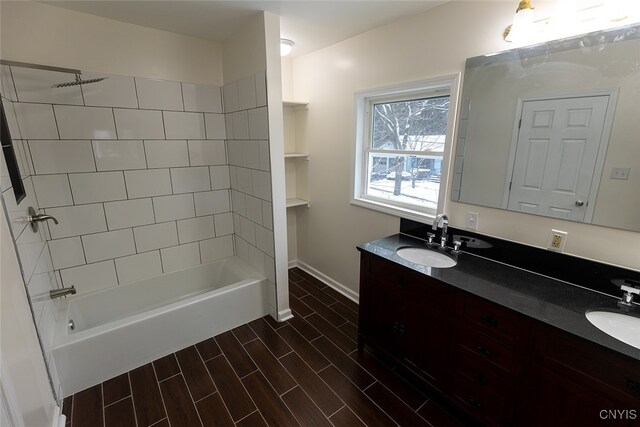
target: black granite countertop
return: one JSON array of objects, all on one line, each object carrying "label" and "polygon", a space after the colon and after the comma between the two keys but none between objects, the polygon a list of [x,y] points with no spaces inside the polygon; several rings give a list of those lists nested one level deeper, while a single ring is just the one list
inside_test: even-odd
[{"label": "black granite countertop", "polygon": [[[397,249],[404,246],[426,246],[424,241],[404,234],[398,234],[359,245],[358,249],[368,252],[429,276],[462,290],[491,301],[539,321],[550,325],[640,361],[640,350],[611,337],[598,329],[586,319],[585,313],[592,310],[621,311],[617,304],[618,299],[584,288],[465,252],[453,256],[457,261],[457,265],[450,268],[432,268],[412,263],[401,258],[395,253]],[[640,316],[640,306],[633,310],[635,316]]]}]

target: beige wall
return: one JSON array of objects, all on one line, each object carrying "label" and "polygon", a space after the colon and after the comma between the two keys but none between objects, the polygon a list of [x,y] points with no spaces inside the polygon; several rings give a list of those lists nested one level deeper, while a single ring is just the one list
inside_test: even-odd
[{"label": "beige wall", "polygon": [[[352,177],[354,125],[353,93],[357,91],[463,71],[465,58],[510,48],[502,40],[502,30],[513,18],[513,3],[496,1],[492,2],[451,2],[420,15],[392,23],[316,52],[293,59],[294,98],[310,101],[306,124],[301,132],[309,147],[309,196],[312,207],[298,214],[298,258],[335,280],[357,291],[359,258],[355,245],[398,232],[399,218],[349,204]],[[550,219],[456,203],[448,201],[445,210],[454,226],[464,227],[466,211],[479,212],[479,232],[544,248],[551,229],[558,228],[569,232],[565,250],[570,254],[639,269],[640,237],[635,233]]]},{"label": "beige wall", "polygon": [[264,15],[256,13],[232,36],[225,40],[222,46],[222,52],[224,76],[224,83],[230,83],[246,77],[258,71],[266,70],[265,30]]},{"label": "beige wall", "polygon": [[221,47],[219,43],[143,27],[29,1],[1,1],[0,6],[1,15],[0,36],[0,58],[7,60],[80,69],[84,71],[92,71],[215,85],[222,85]]}]

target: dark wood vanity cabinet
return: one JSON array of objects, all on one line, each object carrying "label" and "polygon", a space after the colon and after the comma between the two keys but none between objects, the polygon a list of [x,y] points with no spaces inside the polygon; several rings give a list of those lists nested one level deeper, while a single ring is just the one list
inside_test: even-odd
[{"label": "dark wood vanity cabinet", "polygon": [[370,345],[392,357],[442,395],[448,402],[483,424],[493,426],[588,426],[595,425],[640,426],[640,362],[539,322],[494,303],[447,285],[437,280],[367,252],[361,252],[359,346]]},{"label": "dark wood vanity cabinet", "polygon": [[359,325],[359,344],[361,348],[366,343],[404,363],[406,367],[414,371],[434,388],[439,389],[443,387],[450,363],[449,356],[449,349],[452,338],[452,321],[450,317],[454,307],[454,291],[451,287],[430,279],[417,272],[399,267],[394,263],[363,253],[361,265],[361,283]]},{"label": "dark wood vanity cabinet", "polygon": [[518,414],[518,425],[527,426],[555,426],[576,425],[587,426],[591,425],[640,426],[640,362],[629,358],[557,329],[541,325],[536,330],[532,344],[533,350],[530,367],[527,371],[523,381],[524,386]]}]

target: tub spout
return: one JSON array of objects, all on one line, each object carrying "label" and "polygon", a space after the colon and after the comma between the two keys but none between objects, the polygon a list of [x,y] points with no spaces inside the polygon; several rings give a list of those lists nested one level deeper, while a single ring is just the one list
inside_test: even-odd
[{"label": "tub spout", "polygon": [[71,287],[52,290],[49,292],[50,299],[55,299],[63,297],[63,296],[72,295],[76,294],[76,290],[74,286],[71,286]]}]

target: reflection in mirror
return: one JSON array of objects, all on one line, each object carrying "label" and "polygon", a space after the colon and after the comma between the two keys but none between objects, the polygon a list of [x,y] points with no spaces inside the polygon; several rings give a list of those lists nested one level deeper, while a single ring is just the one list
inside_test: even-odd
[{"label": "reflection in mirror", "polygon": [[640,24],[469,59],[466,63],[458,136],[452,199],[456,201],[630,230],[640,231]]}]

